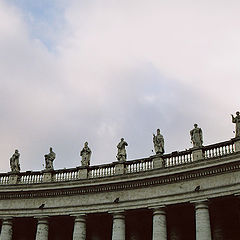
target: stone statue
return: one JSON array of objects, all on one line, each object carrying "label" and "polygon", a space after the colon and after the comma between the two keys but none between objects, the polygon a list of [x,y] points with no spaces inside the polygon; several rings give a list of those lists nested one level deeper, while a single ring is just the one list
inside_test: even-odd
[{"label": "stone statue", "polygon": [[117,156],[116,156],[119,162],[120,161],[126,161],[127,156],[125,147],[128,146],[127,142],[123,140],[125,139],[123,138],[121,138],[121,140],[119,144],[117,145],[118,151]]},{"label": "stone statue", "polygon": [[240,114],[238,110],[236,113],[236,117],[234,117],[231,113],[232,119],[232,123],[235,123],[235,135],[236,139],[238,137],[240,137]]},{"label": "stone statue", "polygon": [[194,130],[193,128],[190,132],[191,138],[192,143],[194,148],[198,148],[202,146],[203,142],[203,140],[202,129],[197,126],[199,125],[195,124],[194,125]]},{"label": "stone statue", "polygon": [[20,165],[19,161],[20,155],[18,151],[19,150],[15,150],[15,152],[10,159],[10,162],[11,172],[20,172]]},{"label": "stone statue", "polygon": [[91,150],[88,146],[88,142],[85,142],[84,146],[80,153],[80,155],[82,158],[81,162],[82,166],[89,166],[90,164]]},{"label": "stone statue", "polygon": [[160,133],[160,129],[157,129],[157,135],[153,134],[153,142],[156,155],[157,154],[161,154],[161,156],[164,152],[164,139],[162,135]]},{"label": "stone statue", "polygon": [[45,169],[47,170],[51,170],[55,169],[53,167],[53,162],[56,157],[56,155],[53,151],[51,146],[50,149],[50,153],[45,155],[44,158],[45,156],[45,165],[46,163]]}]

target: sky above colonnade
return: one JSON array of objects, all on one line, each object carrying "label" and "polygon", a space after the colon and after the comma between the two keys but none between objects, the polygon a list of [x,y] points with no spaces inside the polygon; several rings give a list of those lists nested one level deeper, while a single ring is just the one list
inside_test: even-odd
[{"label": "sky above colonnade", "polygon": [[205,145],[227,140],[235,136],[230,114],[240,110],[240,99],[239,95],[240,83],[240,14],[240,2],[234,0],[170,1],[156,0],[124,0],[120,1],[108,0],[38,0],[0,0],[0,118],[0,166],[1,172],[9,171],[9,160],[15,149],[19,149],[21,155],[20,162],[22,170],[43,170],[44,156],[52,146],[57,155],[54,165],[56,169],[80,166],[79,152],[86,140],[93,151],[91,165],[116,162],[116,146],[122,136],[128,143],[127,151],[129,160],[152,156],[152,135],[159,127],[165,139],[165,152],[187,149],[191,147],[189,131],[193,128],[193,123],[198,123],[203,131]]}]

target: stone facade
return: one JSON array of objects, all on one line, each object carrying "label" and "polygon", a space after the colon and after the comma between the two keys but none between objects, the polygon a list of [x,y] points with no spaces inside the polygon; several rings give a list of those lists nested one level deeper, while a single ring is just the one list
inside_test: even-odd
[{"label": "stone facade", "polygon": [[56,170],[45,172],[37,172],[13,173],[6,173],[0,174],[0,215],[2,226],[0,240],[23,239],[52,240],[70,239],[77,240],[92,239],[137,240],[149,239],[158,240],[206,240],[237,239],[240,233],[239,226],[240,164],[240,154],[239,149],[235,147],[235,140],[229,141],[197,149],[198,153],[194,154],[195,149],[160,156],[155,155],[148,158],[132,161],[114,162],[107,165],[79,167],[74,169]]}]

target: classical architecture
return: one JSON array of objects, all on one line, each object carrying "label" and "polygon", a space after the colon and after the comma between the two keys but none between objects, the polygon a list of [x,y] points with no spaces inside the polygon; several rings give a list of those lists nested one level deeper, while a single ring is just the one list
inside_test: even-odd
[{"label": "classical architecture", "polygon": [[238,137],[231,140],[207,146],[195,147],[185,151],[154,155],[147,158],[130,161],[117,161],[110,164],[95,166],[83,166],[71,169],[55,170],[53,169],[35,172],[30,171],[22,172],[15,171],[0,174],[0,208],[1,230],[0,240],[86,240],[171,240],[238,240],[240,235],[240,211],[239,207],[240,199],[240,141]]}]

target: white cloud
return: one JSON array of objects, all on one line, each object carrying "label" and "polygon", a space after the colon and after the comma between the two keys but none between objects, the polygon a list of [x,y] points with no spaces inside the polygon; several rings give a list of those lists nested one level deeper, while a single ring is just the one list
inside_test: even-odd
[{"label": "white cloud", "polygon": [[[128,152],[129,158],[145,157],[151,154],[152,144],[152,132],[160,127],[165,139],[167,152],[190,147],[189,132],[194,122],[198,122],[203,129],[206,144],[231,138],[233,128],[229,114],[240,108],[238,94],[240,71],[238,66],[240,54],[239,5],[238,1],[202,1],[198,2],[188,1],[132,1],[71,1],[66,4],[62,33],[58,28],[54,51],[44,45],[46,30],[39,28],[38,34],[33,37],[30,30],[36,22],[27,22],[21,9],[13,6],[6,1],[0,1],[0,55],[1,77],[0,81],[1,105],[0,129],[2,133],[0,139],[0,148],[2,160],[1,168],[7,171],[9,158],[15,148],[19,148],[23,169],[41,169],[44,155],[51,144],[57,153],[56,168],[71,167],[81,164],[78,153],[86,139],[93,151],[93,164],[115,161],[116,145],[120,138],[124,137],[129,143]],[[49,25],[47,32],[52,30]]]}]

